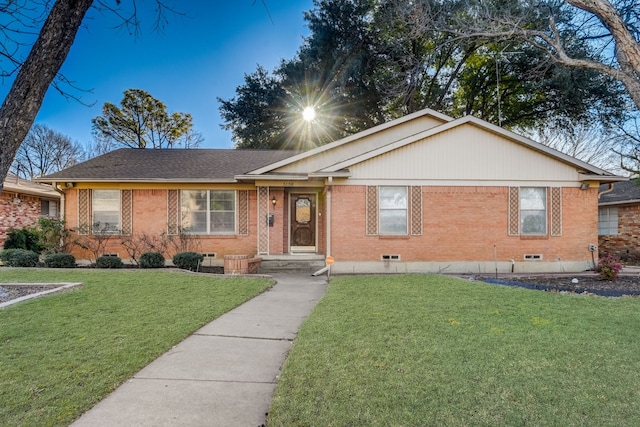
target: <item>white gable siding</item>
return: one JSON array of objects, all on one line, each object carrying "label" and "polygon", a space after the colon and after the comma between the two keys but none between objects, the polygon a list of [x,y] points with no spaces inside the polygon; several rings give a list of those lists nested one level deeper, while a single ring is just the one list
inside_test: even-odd
[{"label": "white gable siding", "polygon": [[337,146],[334,148],[299,161],[274,170],[274,172],[281,173],[306,173],[319,170],[331,165],[354,157],[424,131],[436,127],[444,122],[431,116],[422,116],[400,125],[391,127],[359,139]]},{"label": "white gable siding", "polygon": [[575,167],[565,164],[517,143],[471,125],[463,125],[354,165],[349,168],[352,174],[349,181],[377,179],[394,180],[488,181],[515,182],[525,181],[569,183],[578,181],[578,173]]}]

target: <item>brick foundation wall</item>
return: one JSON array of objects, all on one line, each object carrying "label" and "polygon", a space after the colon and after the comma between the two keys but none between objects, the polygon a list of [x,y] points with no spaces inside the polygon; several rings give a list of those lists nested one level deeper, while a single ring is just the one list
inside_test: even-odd
[{"label": "brick foundation wall", "polygon": [[618,235],[604,235],[598,237],[599,251],[601,255],[610,254],[619,257],[625,261],[631,261],[635,262],[640,261],[640,205],[631,205],[627,206],[618,206]]}]

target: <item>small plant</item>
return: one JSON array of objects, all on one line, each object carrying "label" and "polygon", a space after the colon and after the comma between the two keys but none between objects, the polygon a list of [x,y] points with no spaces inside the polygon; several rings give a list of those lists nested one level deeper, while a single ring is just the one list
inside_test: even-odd
[{"label": "small plant", "polygon": [[74,268],[76,265],[76,260],[74,256],[68,253],[56,253],[48,255],[44,259],[44,263],[46,267],[51,268]]},{"label": "small plant", "polygon": [[39,255],[33,251],[22,249],[6,249],[0,253],[0,260],[2,260],[4,264],[10,267],[37,267],[39,259]]},{"label": "small plant", "polygon": [[617,278],[619,273],[622,269],[622,265],[621,260],[617,257],[611,255],[607,255],[599,260],[598,264],[595,270],[598,274],[601,280],[613,280]]},{"label": "small plant", "polygon": [[117,269],[123,267],[123,263],[120,257],[114,256],[101,256],[96,259],[96,268],[111,269]]},{"label": "small plant", "polygon": [[159,252],[146,252],[141,255],[139,260],[139,264],[140,268],[161,268],[165,266],[165,259],[163,254]]},{"label": "small plant", "polygon": [[197,271],[204,258],[202,254],[194,252],[183,252],[175,255],[172,260],[174,265],[179,268],[188,270],[193,271]]}]

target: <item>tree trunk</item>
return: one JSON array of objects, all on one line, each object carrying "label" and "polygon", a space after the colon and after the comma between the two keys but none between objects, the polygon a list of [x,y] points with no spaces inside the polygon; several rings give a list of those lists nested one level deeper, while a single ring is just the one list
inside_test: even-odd
[{"label": "tree trunk", "polygon": [[74,41],[78,30],[93,0],[57,0],[53,6],[26,60],[21,67],[0,109],[0,190],[19,147],[31,127],[40,108],[47,90],[63,64]]},{"label": "tree trunk", "polygon": [[627,89],[634,103],[640,110],[640,45],[628,28],[624,20],[620,14],[608,0],[564,0],[569,4],[595,15],[610,32],[614,39],[616,44],[616,54],[620,67],[620,71],[610,68],[608,74],[622,82]]}]

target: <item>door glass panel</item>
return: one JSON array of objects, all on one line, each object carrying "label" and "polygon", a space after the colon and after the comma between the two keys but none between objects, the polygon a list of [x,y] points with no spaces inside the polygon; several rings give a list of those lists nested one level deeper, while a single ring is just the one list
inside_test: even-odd
[{"label": "door glass panel", "polygon": [[311,222],[311,203],[309,199],[297,199],[296,204],[295,219],[297,223],[305,224]]}]

